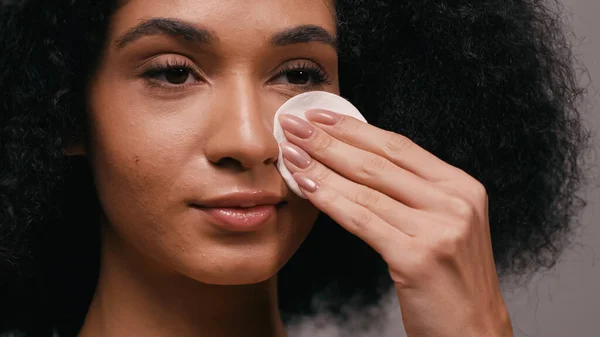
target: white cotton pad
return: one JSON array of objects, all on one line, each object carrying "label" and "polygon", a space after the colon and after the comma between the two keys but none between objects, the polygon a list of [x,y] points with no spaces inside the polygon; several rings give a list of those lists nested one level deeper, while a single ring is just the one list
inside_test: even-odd
[{"label": "white cotton pad", "polygon": [[[286,140],[284,133],[278,119],[279,115],[284,114],[290,114],[306,120],[305,112],[312,109],[323,109],[350,116],[366,123],[367,122],[358,109],[345,99],[337,95],[328,92],[318,91],[311,91],[293,97],[283,104],[278,110],[275,115],[274,122],[273,134],[279,145]],[[280,148],[278,160],[276,166],[284,180],[292,191],[302,198],[306,198],[302,193],[292,175],[283,162],[282,153]]]}]

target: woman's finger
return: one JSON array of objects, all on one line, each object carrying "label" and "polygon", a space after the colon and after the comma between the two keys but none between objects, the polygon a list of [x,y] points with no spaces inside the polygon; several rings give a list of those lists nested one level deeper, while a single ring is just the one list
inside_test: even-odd
[{"label": "woman's finger", "polygon": [[[300,147],[311,157],[351,180],[379,191],[412,208],[427,210],[434,210],[444,205],[444,194],[431,182],[397,165],[386,158],[341,141],[319,128],[315,128],[308,123],[294,116],[286,117],[281,121],[287,140]],[[308,133],[295,132],[294,127],[313,128],[308,137]]]},{"label": "woman's finger", "polygon": [[420,220],[426,216],[426,212],[409,207],[380,192],[368,187],[349,180],[335,172],[326,166],[314,160],[301,162],[288,160],[290,150],[300,154],[303,150],[292,144],[284,143],[282,145],[284,156],[284,163],[293,174],[298,173],[303,175],[309,177],[325,188],[332,190],[354,203],[367,209],[386,222],[388,226],[392,226],[410,236],[417,236],[429,227],[421,222]]},{"label": "woman's finger", "polygon": [[376,251],[384,258],[399,251],[405,251],[410,245],[410,236],[394,227],[382,219],[365,207],[357,204],[346,198],[336,190],[332,189],[330,185],[315,181],[315,178],[306,173],[295,172],[293,175],[305,195],[312,204],[325,213],[345,229],[361,239]]},{"label": "woman's finger", "polygon": [[461,170],[443,161],[419,146],[408,138],[402,135],[367,124],[352,117],[325,110],[308,110],[306,114],[307,119],[335,138],[341,141],[369,152],[377,154],[389,160],[395,164],[427,180],[435,182],[440,180],[457,179],[464,174]]}]

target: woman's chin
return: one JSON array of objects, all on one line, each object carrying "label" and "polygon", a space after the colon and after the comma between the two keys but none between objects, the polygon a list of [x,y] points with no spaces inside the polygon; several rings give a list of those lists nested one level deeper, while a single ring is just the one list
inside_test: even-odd
[{"label": "woman's chin", "polygon": [[266,281],[276,275],[279,269],[265,266],[257,266],[253,268],[245,268],[241,269],[231,268],[225,267],[214,270],[202,270],[193,275],[187,275],[198,281],[206,284],[219,285],[243,285],[260,283]]},{"label": "woman's chin", "polygon": [[283,257],[279,254],[243,254],[241,253],[237,256],[215,256],[213,257],[205,256],[190,268],[183,274],[202,283],[218,285],[237,285],[254,284],[266,281],[276,275],[288,259]]},{"label": "woman's chin", "polygon": [[206,284],[226,286],[235,286],[255,284],[261,283],[266,281],[275,275],[274,273],[270,274],[262,274],[254,273],[253,275],[225,274],[215,274],[207,276],[203,274],[202,279],[197,279],[198,281]]}]

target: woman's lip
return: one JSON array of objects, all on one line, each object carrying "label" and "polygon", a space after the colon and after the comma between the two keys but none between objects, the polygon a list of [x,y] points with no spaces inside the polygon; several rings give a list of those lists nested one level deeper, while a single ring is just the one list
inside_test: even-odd
[{"label": "woman's lip", "polygon": [[255,231],[259,229],[274,216],[281,205],[276,205],[268,204],[244,208],[238,207],[194,207],[210,218],[214,224],[228,231],[242,232]]}]

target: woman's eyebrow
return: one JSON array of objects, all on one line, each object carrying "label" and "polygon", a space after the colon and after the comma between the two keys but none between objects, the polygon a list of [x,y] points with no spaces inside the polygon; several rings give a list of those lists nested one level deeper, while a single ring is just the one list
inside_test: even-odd
[{"label": "woman's eyebrow", "polygon": [[[217,35],[209,29],[200,27],[180,20],[168,18],[154,18],[145,20],[129,30],[118,38],[115,43],[118,48],[122,48],[129,44],[146,36],[159,35],[168,35],[180,37],[192,41],[203,44],[211,44],[218,40]],[[309,43],[314,42],[329,45],[337,50],[337,38],[330,33],[325,29],[316,25],[300,25],[275,33],[271,39],[272,44],[278,46],[284,46],[294,44]]]},{"label": "woman's eyebrow", "polygon": [[151,19],[145,20],[122,35],[116,40],[115,44],[118,48],[122,48],[129,44],[146,36],[159,35],[168,35],[182,37],[187,40],[194,41],[200,43],[213,43],[216,39],[216,35],[208,29],[197,27],[191,24],[179,20],[167,18],[153,18]]},{"label": "woman's eyebrow", "polygon": [[335,49],[337,49],[337,38],[330,33],[325,29],[316,25],[300,25],[300,26],[289,28],[275,34],[271,40],[274,45],[283,46],[293,44],[317,42],[332,46]]}]

